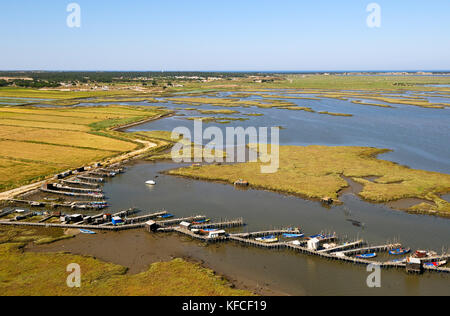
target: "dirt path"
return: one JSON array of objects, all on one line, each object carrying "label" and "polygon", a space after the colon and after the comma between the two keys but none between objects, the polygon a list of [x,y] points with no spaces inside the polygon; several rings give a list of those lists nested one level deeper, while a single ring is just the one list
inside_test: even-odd
[{"label": "dirt path", "polygon": [[[143,154],[148,150],[157,146],[157,144],[151,142],[138,139],[133,140],[144,145],[144,147],[134,151],[127,153],[121,155],[117,157],[109,159],[108,162],[111,164],[117,163],[134,158]],[[11,199],[18,195],[37,189],[43,185],[48,179],[41,181],[30,184],[17,188],[7,191],[0,193],[0,201],[5,200]]]}]

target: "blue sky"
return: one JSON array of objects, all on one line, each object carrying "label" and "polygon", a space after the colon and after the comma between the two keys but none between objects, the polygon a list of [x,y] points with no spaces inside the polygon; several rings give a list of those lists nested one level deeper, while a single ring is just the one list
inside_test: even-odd
[{"label": "blue sky", "polygon": [[[85,70],[263,70],[283,71],[296,70],[413,70],[420,69],[433,70],[450,70],[450,0],[421,1],[415,0],[346,1],[324,0],[133,0],[126,1],[86,0],[65,1],[61,0],[5,0],[0,2],[0,69]],[[370,2],[377,2],[382,8],[382,28],[369,28],[366,23],[367,16],[366,7]],[[69,28],[66,24],[66,6],[73,1],[81,6],[81,28]]]}]

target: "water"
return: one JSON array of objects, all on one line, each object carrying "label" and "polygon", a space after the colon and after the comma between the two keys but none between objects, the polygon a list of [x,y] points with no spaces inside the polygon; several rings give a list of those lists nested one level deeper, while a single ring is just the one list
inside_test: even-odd
[{"label": "water", "polygon": [[[118,176],[107,183],[104,188],[113,211],[134,207],[152,212],[165,209],[179,217],[197,214],[203,214],[214,219],[243,217],[248,225],[242,230],[249,231],[294,226],[301,226],[308,236],[324,231],[333,232],[349,239],[362,238],[372,244],[379,244],[397,240],[414,249],[430,249],[440,252],[450,244],[450,220],[430,216],[412,215],[391,209],[384,205],[366,203],[350,193],[341,197],[345,206],[322,207],[320,203],[266,191],[250,190],[237,190],[231,185],[198,181],[159,174],[164,170],[180,166],[166,163],[138,163],[129,167],[126,173]],[[216,126],[223,129],[228,126],[283,126],[280,142],[285,145],[369,146],[394,149],[393,153],[379,156],[415,168],[450,173],[450,149],[447,145],[450,132],[450,113],[448,109],[439,110],[401,105],[387,108],[359,105],[336,99],[305,100],[286,99],[301,106],[309,106],[315,110],[353,114],[353,117],[337,117],[299,111],[256,108],[228,108],[245,113],[261,113],[265,116],[251,117],[245,122],[235,122],[225,125],[213,123],[204,126]],[[389,295],[449,295],[449,276],[428,273],[422,276],[408,275],[402,271],[382,270],[382,289],[369,289],[366,285],[367,271],[362,267],[306,256],[287,251],[262,250],[230,243],[205,247],[194,241],[190,241],[177,237],[182,245],[176,254],[201,260],[218,272],[239,280],[247,280],[293,295],[309,294],[330,295],[378,294]],[[193,122],[179,117],[171,117],[132,128],[128,131],[171,130],[182,125],[192,130]],[[128,104],[165,106],[173,108],[194,106],[165,103],[150,104],[141,102]],[[188,116],[210,116],[188,111],[178,111]],[[156,180],[157,186],[150,187],[143,184],[150,179]],[[224,108],[204,105],[198,109],[220,109]],[[353,226],[351,220],[363,223],[362,227]],[[151,250],[155,242],[149,240],[147,248]],[[227,115],[219,116],[246,117],[241,114]],[[165,245],[165,238],[156,242]],[[142,254],[136,254],[136,260],[140,260]],[[224,98],[231,93],[220,93]],[[259,99],[251,96],[248,100]]]},{"label": "water", "polygon": [[[353,114],[353,117],[339,117],[301,111],[295,111],[272,108],[266,109],[253,107],[249,108],[223,107],[227,109],[239,111],[243,114],[227,115],[220,115],[228,117],[245,117],[243,113],[261,113],[265,116],[249,117],[248,121],[236,121],[229,124],[205,123],[205,127],[216,126],[224,130],[228,126],[236,127],[238,126],[247,127],[251,126],[260,127],[282,126],[284,128],[280,133],[280,144],[285,145],[291,145],[364,146],[393,149],[390,153],[380,156],[380,158],[396,162],[413,168],[446,173],[450,173],[450,147],[442,145],[448,143],[450,132],[450,108],[442,109],[432,109],[396,104],[391,104],[395,108],[384,108],[354,104],[348,101],[332,99],[309,100],[295,99],[287,99],[301,106],[308,106],[317,111],[324,111]],[[193,122],[179,117],[171,117],[162,120],[134,127],[129,131],[172,130],[177,127],[186,127],[193,131]],[[188,116],[210,116],[188,111],[178,112]],[[184,107],[167,103],[162,105],[172,108]],[[205,105],[198,109],[219,109]],[[259,97],[245,98],[251,101]],[[220,95],[226,97],[230,93],[223,93]],[[191,108],[192,104],[183,106]]]},{"label": "water", "polygon": [[[392,210],[386,206],[367,203],[351,195],[342,196],[345,206],[335,206],[329,209],[322,207],[320,203],[260,190],[237,190],[232,186],[224,184],[196,181],[179,177],[167,176],[159,172],[180,166],[167,163],[138,163],[129,167],[126,173],[118,176],[106,184],[104,188],[114,211],[132,206],[152,212],[165,209],[177,216],[189,216],[195,214],[203,214],[214,219],[243,217],[248,225],[242,230],[247,231],[284,227],[292,225],[302,227],[308,236],[322,231],[335,232],[340,236],[351,238],[363,238],[372,244],[377,244],[397,240],[414,249],[433,249],[440,252],[443,246],[448,246],[450,241],[449,220],[435,217],[414,215]],[[383,270],[383,288],[379,290],[368,289],[365,282],[368,275],[364,268],[283,251],[262,250],[230,243],[206,247],[198,247],[193,243],[184,245],[185,250],[180,254],[204,261],[215,270],[238,279],[249,279],[292,295],[313,294],[331,295],[378,294],[388,295],[392,294],[407,295],[450,294],[447,276],[432,274],[417,276],[408,275],[402,271],[390,270]],[[353,226],[347,219],[355,220],[364,223],[364,228]],[[157,185],[151,188],[143,183],[150,179],[156,179]]]}]

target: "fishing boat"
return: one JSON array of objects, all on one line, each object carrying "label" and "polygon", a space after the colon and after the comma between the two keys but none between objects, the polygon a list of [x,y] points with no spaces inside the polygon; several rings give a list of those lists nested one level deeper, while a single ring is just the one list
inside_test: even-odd
[{"label": "fishing boat", "polygon": [[156,185],[156,182],[152,180],[151,180],[144,182],[148,185]]},{"label": "fishing boat", "polygon": [[198,225],[205,224],[211,221],[209,220],[211,219],[206,219],[204,220],[199,220],[192,223],[192,225]]},{"label": "fishing boat", "polygon": [[268,236],[257,238],[256,237],[256,241],[267,243],[274,243],[278,241],[278,238],[274,237],[276,236],[270,235],[272,236]]},{"label": "fishing boat", "polygon": [[92,235],[96,234],[96,233],[90,230],[84,229],[80,229],[80,232],[83,234],[88,234]]},{"label": "fishing boat", "polygon": [[371,253],[369,254],[361,254],[356,256],[356,258],[361,259],[371,259],[377,257],[377,254],[375,253]]},{"label": "fishing boat", "polygon": [[290,233],[286,233],[282,235],[284,236],[282,237],[287,238],[300,238],[304,237],[304,234],[298,234]]},{"label": "fishing boat", "polygon": [[392,255],[403,255],[407,254],[411,252],[411,249],[407,248],[409,249],[403,248],[397,248],[399,249],[394,249],[389,251],[389,254]]},{"label": "fishing boat", "polygon": [[173,218],[175,216],[171,214],[166,214],[164,215],[158,216],[158,218],[163,219]]},{"label": "fishing boat", "polygon": [[213,232],[220,231],[217,229],[203,229],[199,230],[200,233],[204,235],[208,235]]},{"label": "fishing boat", "polygon": [[447,264],[447,261],[442,261],[438,262],[432,262],[424,263],[425,266],[430,267],[441,267]]},{"label": "fishing boat", "polygon": [[404,259],[396,259],[392,260],[392,263],[403,263],[407,262],[407,258],[402,258]]}]

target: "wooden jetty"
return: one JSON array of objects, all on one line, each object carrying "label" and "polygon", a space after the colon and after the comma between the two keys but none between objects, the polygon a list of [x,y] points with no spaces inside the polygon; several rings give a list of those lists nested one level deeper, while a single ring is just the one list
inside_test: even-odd
[{"label": "wooden jetty", "polygon": [[[88,209],[102,209],[107,207],[100,207],[100,205],[91,205],[92,201],[90,202],[68,202],[64,203],[44,202],[39,202],[43,207],[60,208],[67,208],[83,210]],[[8,202],[12,204],[24,204],[32,206],[35,202],[30,200],[25,200],[9,199]],[[104,203],[106,206],[106,201],[95,201],[99,203]]]},{"label": "wooden jetty", "polygon": [[157,224],[160,226],[164,227],[177,225],[183,222],[192,222],[200,220],[205,220],[206,218],[206,216],[200,215],[196,215],[198,216],[193,216],[184,218],[180,218],[167,220],[158,221]]},{"label": "wooden jetty", "polygon": [[348,257],[351,256],[362,254],[377,252],[386,252],[395,249],[399,248],[403,245],[399,244],[388,244],[386,245],[372,246],[370,247],[348,250],[340,252],[343,255]]},{"label": "wooden jetty", "polygon": [[52,190],[41,188],[40,189],[41,191],[45,193],[48,193],[60,195],[75,197],[81,197],[95,199],[104,199],[105,197],[103,194],[99,193],[94,194],[86,193],[79,193],[60,191],[56,190]]},{"label": "wooden jetty", "polygon": [[232,220],[228,220],[211,223],[207,223],[199,225],[194,225],[190,228],[195,229],[200,229],[229,228],[239,227],[244,225],[244,221],[242,217],[238,219]]},{"label": "wooden jetty", "polygon": [[174,227],[173,226],[172,231],[180,233],[188,236],[194,239],[200,240],[204,242],[212,243],[223,242],[228,240],[230,238],[227,236],[222,236],[214,238],[212,238],[198,234],[195,233],[190,230],[185,229],[180,227]]},{"label": "wooden jetty", "polygon": [[282,235],[286,233],[291,233],[295,232],[291,229],[281,229],[279,230],[274,230],[255,232],[249,232],[245,233],[233,234],[233,236],[243,238],[255,238],[269,236],[271,235],[278,236]]},{"label": "wooden jetty", "polygon": [[[271,243],[266,243],[258,241],[254,240],[256,239],[243,238],[233,234],[229,235],[229,239],[246,245],[270,249],[278,249],[285,248],[287,243],[283,242]],[[263,236],[265,235],[260,235]]]},{"label": "wooden jetty", "polygon": [[92,171],[86,174],[92,176],[96,177],[109,178],[115,177],[115,173],[109,172]]},{"label": "wooden jetty", "polygon": [[60,182],[70,185],[77,185],[86,187],[99,188],[99,184],[92,183],[80,181],[72,180],[63,180]]},{"label": "wooden jetty", "polygon": [[78,188],[66,186],[53,186],[54,188],[54,190],[61,191],[77,193],[85,193],[89,194],[90,193],[101,194],[102,192],[102,190],[97,188],[85,189],[87,188]]},{"label": "wooden jetty", "polygon": [[342,244],[343,245],[338,245],[335,247],[324,249],[317,251],[320,253],[332,253],[347,250],[358,247],[362,245],[364,245],[365,242],[363,240],[359,240],[354,242]]},{"label": "wooden jetty", "polygon": [[[80,224],[83,222],[72,224],[66,224],[46,223],[32,222],[10,221],[0,221],[0,225],[14,226],[33,227],[58,228],[63,228],[84,229],[95,230],[116,231],[127,230],[141,228],[145,227],[145,223],[140,223],[128,225],[116,226],[108,226]],[[161,212],[157,213],[147,215],[147,216],[156,218],[156,217],[160,216]]]},{"label": "wooden jetty", "polygon": [[98,183],[102,183],[106,181],[102,178],[93,177],[83,176],[79,175],[78,177],[77,175],[77,179],[78,179],[89,182]]},{"label": "wooden jetty", "polygon": [[[137,217],[129,218],[125,221],[125,224],[134,224],[148,221],[154,219],[167,214],[169,213],[166,211],[161,211],[161,212],[145,215]],[[120,216],[119,214],[118,216]]]}]

